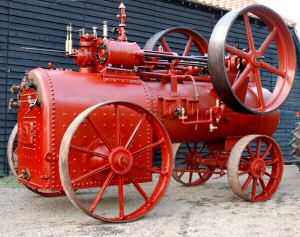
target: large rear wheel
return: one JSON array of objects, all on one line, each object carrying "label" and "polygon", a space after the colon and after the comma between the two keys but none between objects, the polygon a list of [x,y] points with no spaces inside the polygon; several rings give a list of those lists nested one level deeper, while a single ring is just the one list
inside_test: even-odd
[{"label": "large rear wheel", "polygon": [[[164,195],[168,186],[172,172],[172,151],[170,139],[166,130],[159,120],[149,111],[138,105],[129,102],[113,101],[98,104],[87,109],[77,116],[70,125],[64,135],[61,143],[59,165],[61,181],[67,195],[74,205],[92,217],[108,222],[128,222],[142,217],[155,207]],[[99,141],[97,146],[85,146],[84,141],[86,135],[94,137],[94,141]],[[158,150],[161,155],[160,161],[152,162],[154,150]],[[74,172],[72,168],[74,161],[81,164],[80,170]],[[88,161],[95,161],[93,169],[88,166]],[[75,193],[73,189],[83,187],[88,189],[83,189]],[[90,187],[94,187],[96,192],[91,191]],[[82,195],[76,195],[84,190]]]}]

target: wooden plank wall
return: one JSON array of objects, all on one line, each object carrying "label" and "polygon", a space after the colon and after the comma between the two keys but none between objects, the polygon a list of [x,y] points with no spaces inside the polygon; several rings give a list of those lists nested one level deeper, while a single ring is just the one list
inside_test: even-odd
[{"label": "wooden plank wall", "polygon": [[0,1],[0,176],[2,176],[6,167],[5,160],[6,162],[6,147],[7,133],[6,126],[7,128],[6,113],[6,92],[7,78],[8,48],[8,41],[9,43],[8,34],[9,28],[8,19],[8,15],[9,10],[8,5],[8,0]]},{"label": "wooden plank wall", "polygon": [[[6,157],[6,143],[12,128],[16,121],[16,112],[7,113],[7,103],[10,96],[6,93],[12,84],[19,84],[26,69],[37,67],[46,67],[49,61],[53,62],[56,67],[70,67],[77,69],[73,62],[62,55],[50,53],[40,53],[24,51],[20,47],[39,47],[60,50],[64,50],[65,34],[66,25],[71,22],[75,28],[97,26],[101,29],[102,20],[108,20],[110,27],[117,26],[116,16],[120,0],[114,0],[105,1],[91,0],[80,1],[56,0],[0,0],[0,112],[0,175],[3,174],[4,164]],[[128,19],[128,37],[130,41],[135,41],[142,46],[154,33],[167,28],[177,26],[191,27],[199,32],[208,40],[214,26],[224,12],[206,7],[194,5],[180,1],[154,0],[126,0]],[[282,115],[281,124],[275,137],[281,145],[286,159],[290,159],[288,145],[289,133],[292,129],[296,120],[294,114],[295,110],[300,110],[300,79],[298,74],[290,97],[282,108]],[[246,44],[245,34],[238,24],[231,38],[234,42],[239,41],[241,45]],[[254,36],[258,44],[265,39],[264,30]],[[273,58],[272,51],[268,55]],[[268,87],[273,85],[267,83]]]}]

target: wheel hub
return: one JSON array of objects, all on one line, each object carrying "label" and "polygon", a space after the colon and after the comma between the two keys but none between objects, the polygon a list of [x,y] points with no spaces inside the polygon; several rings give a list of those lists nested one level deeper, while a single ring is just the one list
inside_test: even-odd
[{"label": "wheel hub", "polygon": [[256,53],[252,53],[251,57],[250,55],[250,60],[251,64],[255,67],[259,67],[259,65],[261,61],[264,57],[262,56],[257,55]]},{"label": "wheel hub", "polygon": [[118,147],[111,152],[109,156],[109,161],[111,168],[115,173],[120,174],[125,174],[129,172],[132,167],[133,163],[133,157],[130,151],[127,149],[120,147]]},{"label": "wheel hub", "polygon": [[192,152],[187,155],[187,159],[186,160],[188,165],[193,166],[199,165],[198,164],[198,159],[202,158],[201,157],[201,155],[200,154],[195,152]]},{"label": "wheel hub", "polygon": [[257,159],[252,162],[251,167],[252,175],[256,178],[262,178],[266,170],[266,166],[264,161],[261,159]]}]

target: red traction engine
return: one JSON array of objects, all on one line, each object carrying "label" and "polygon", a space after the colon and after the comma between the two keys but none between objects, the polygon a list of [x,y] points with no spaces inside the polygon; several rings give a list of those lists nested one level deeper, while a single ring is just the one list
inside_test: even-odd
[{"label": "red traction engine", "polygon": [[[291,89],[295,74],[296,62],[293,41],[285,24],[278,14],[264,6],[254,5],[235,10],[223,16],[213,30],[209,44],[196,32],[188,28],[177,27],[162,31],[149,38],[143,50],[135,43],[127,42],[125,5],[121,3],[118,17],[120,24],[116,31],[119,35],[116,40],[108,37],[107,23],[103,27],[103,37],[98,37],[96,27],[90,34],[80,30],[80,49],[73,49],[72,26],[67,27],[66,53],[78,64],[80,70],[62,69],[49,64],[49,69],[36,68],[26,74],[20,86],[12,86],[12,92],[19,91],[18,100],[10,101],[10,107],[18,107],[18,122],[11,135],[8,146],[8,155],[12,171],[26,187],[42,196],[54,196],[67,195],[73,204],[92,217],[108,222],[128,222],[143,216],[156,206],[166,192],[171,177],[186,186],[202,185],[214,174],[220,176],[227,174],[231,188],[241,198],[251,201],[267,201],[279,187],[283,172],[283,159],[279,146],[270,136],[276,131],[279,121],[279,107],[286,99]],[[229,35],[236,21],[243,22],[248,46],[240,48],[231,41]],[[257,47],[254,36],[256,32],[251,24],[258,20],[266,29],[263,43]],[[273,66],[264,55],[268,48],[275,46],[279,57]],[[264,81],[271,82],[269,78],[261,70],[267,71],[277,78],[272,92],[263,86]]]}]

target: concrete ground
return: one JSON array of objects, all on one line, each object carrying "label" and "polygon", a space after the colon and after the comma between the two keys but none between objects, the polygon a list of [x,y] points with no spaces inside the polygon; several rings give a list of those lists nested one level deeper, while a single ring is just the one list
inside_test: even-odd
[{"label": "concrete ground", "polygon": [[70,203],[67,197],[51,198],[42,198],[15,183],[12,177],[0,179],[0,213],[2,217],[0,223],[0,236],[26,236],[30,237],[47,236],[73,236],[158,236],[204,236],[240,237],[249,236],[295,237],[300,236],[300,173],[295,166],[286,166],[284,178],[279,190],[271,200],[265,203],[251,203],[240,200],[231,192],[226,177],[219,179],[212,179],[204,186],[189,188],[184,187],[172,180],[166,195],[159,205],[146,216],[134,222],[123,224],[109,224],[100,222],[85,215]]}]

